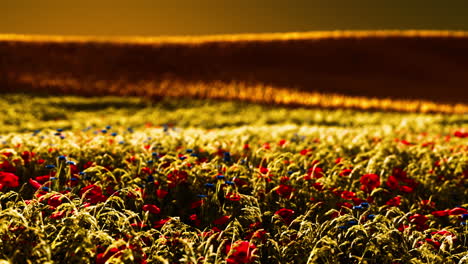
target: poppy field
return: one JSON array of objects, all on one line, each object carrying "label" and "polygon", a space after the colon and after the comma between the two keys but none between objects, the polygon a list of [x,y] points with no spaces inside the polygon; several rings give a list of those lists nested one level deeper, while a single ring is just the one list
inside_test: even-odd
[{"label": "poppy field", "polygon": [[0,107],[0,263],[277,263],[468,263],[468,145],[467,114],[406,113],[373,111],[366,112],[349,109],[310,109],[205,100],[176,99],[147,102],[142,99],[113,97],[89,98],[72,96],[56,97],[37,97],[25,95],[1,95]]}]

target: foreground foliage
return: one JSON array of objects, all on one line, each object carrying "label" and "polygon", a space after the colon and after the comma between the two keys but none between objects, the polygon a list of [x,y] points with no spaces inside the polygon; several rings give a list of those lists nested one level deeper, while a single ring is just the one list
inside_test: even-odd
[{"label": "foreground foliage", "polygon": [[[17,117],[0,138],[0,258],[13,263],[467,263],[468,174],[467,133],[461,128],[467,122],[464,116],[406,114],[271,108],[244,104],[191,101],[164,102],[148,105],[136,99],[99,99],[105,104],[100,106],[95,99],[69,98],[31,99],[31,108],[19,97],[12,96],[4,101],[12,111],[2,116],[4,125]],[[57,120],[43,118],[60,114]]]}]

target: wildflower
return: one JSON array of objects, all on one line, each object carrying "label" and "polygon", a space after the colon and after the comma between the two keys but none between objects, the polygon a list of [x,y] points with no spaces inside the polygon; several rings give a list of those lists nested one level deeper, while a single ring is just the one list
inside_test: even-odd
[{"label": "wildflower", "polygon": [[225,184],[230,185],[234,185],[236,184],[232,181],[225,181]]},{"label": "wildflower", "polygon": [[378,175],[374,174],[366,174],[361,177],[360,181],[361,185],[362,183],[361,190],[368,192],[370,192],[376,188],[380,186],[380,179]]},{"label": "wildflower", "polygon": [[451,215],[458,215],[467,214],[468,212],[468,210],[464,208],[460,207],[455,207],[457,208],[454,208],[448,211],[448,214]]},{"label": "wildflower", "polygon": [[390,175],[387,181],[386,184],[391,190],[397,190],[399,188],[399,184],[398,180],[395,176],[391,175],[391,177]]},{"label": "wildflower", "polygon": [[223,216],[213,221],[213,224],[218,225],[223,225],[227,223],[230,219],[230,216],[226,215],[227,216]]},{"label": "wildflower", "polygon": [[142,210],[146,212],[147,211],[153,214],[159,214],[161,210],[160,209],[160,208],[155,205],[151,204],[145,204],[144,206],[143,204]]},{"label": "wildflower", "polygon": [[353,192],[345,190],[346,191],[342,191],[341,194],[341,198],[348,200],[350,200],[356,196],[357,195]]},{"label": "wildflower", "polygon": [[36,190],[40,188],[41,186],[41,184],[35,180],[34,181],[31,177],[28,181],[31,186]]},{"label": "wildflower", "polygon": [[226,177],[223,175],[217,175],[216,178],[219,179],[223,179]]},{"label": "wildflower", "polygon": [[80,195],[86,199],[92,204],[97,204],[97,203],[105,201],[107,198],[102,193],[102,188],[98,186],[93,184],[85,187],[80,190]]},{"label": "wildflower", "polygon": [[278,188],[277,187],[276,192],[279,196],[290,199],[292,193],[294,190],[291,186],[283,184],[280,184]]},{"label": "wildflower", "polygon": [[352,169],[343,169],[339,174],[339,176],[344,177],[346,177],[350,175],[352,171]]},{"label": "wildflower", "polygon": [[156,196],[160,199],[164,199],[164,198],[169,192],[165,190],[159,189],[157,189],[156,192]]},{"label": "wildflower", "polygon": [[310,169],[309,167],[307,174],[304,178],[304,180],[311,180],[313,178],[318,179],[323,177],[324,176],[322,168],[318,167],[311,167]]},{"label": "wildflower", "polygon": [[227,264],[240,264],[249,263],[251,262],[253,258],[253,254],[256,250],[256,246],[252,243],[248,241],[237,241],[231,246],[227,246],[230,248],[227,248],[228,252],[228,256],[226,260]]},{"label": "wildflower", "polygon": [[231,157],[230,152],[224,152],[224,155],[223,160],[226,162],[231,162]]},{"label": "wildflower", "polygon": [[387,200],[386,205],[391,206],[399,206],[401,203],[401,197],[399,196],[395,196],[397,197],[391,198],[388,202]]},{"label": "wildflower", "polygon": [[19,177],[12,173],[1,171],[0,172],[0,192],[3,187],[15,188],[19,186]]},{"label": "wildflower", "polygon": [[226,199],[230,200],[231,201],[236,201],[236,202],[241,200],[241,196],[239,194],[235,193],[229,193],[226,195]]},{"label": "wildflower", "polygon": [[58,155],[58,160],[66,160],[66,156],[62,155],[60,155],[59,157]]},{"label": "wildflower", "polygon": [[409,219],[410,223],[417,224],[415,225],[421,226],[425,224],[428,219],[425,215],[417,214],[415,214],[409,217]]},{"label": "wildflower", "polygon": [[295,212],[293,210],[284,208],[282,208],[275,212],[275,216],[276,215],[280,216],[285,223],[289,225],[292,221],[293,220],[292,216],[293,216]]},{"label": "wildflower", "polygon": [[374,214],[370,214],[366,217],[370,220],[371,220],[375,219],[375,215]]},{"label": "wildflower", "polygon": [[468,220],[468,213],[463,213],[465,214],[462,214],[461,218],[464,220]]},{"label": "wildflower", "polygon": [[207,188],[213,188],[216,186],[212,183],[207,183],[203,185]]},{"label": "wildflower", "polygon": [[51,164],[47,165],[46,164],[45,168],[50,169],[52,169],[56,167],[55,165]]}]

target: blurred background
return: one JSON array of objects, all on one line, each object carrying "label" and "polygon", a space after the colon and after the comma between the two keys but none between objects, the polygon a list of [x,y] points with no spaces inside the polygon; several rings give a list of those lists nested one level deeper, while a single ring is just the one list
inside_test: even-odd
[{"label": "blurred background", "polygon": [[230,0],[226,1],[212,0],[173,0],[169,1],[151,0],[103,0],[95,1],[89,0],[73,1],[51,0],[3,0],[0,5],[0,33],[76,35],[96,35],[100,36],[127,35],[151,36],[158,35],[196,35],[246,33],[332,30],[409,29],[468,30],[468,1],[456,0],[445,1],[437,0],[385,0],[381,1],[367,0],[340,1],[336,0],[294,0],[290,1],[274,0]]},{"label": "blurred background", "polygon": [[[468,31],[468,1],[415,0],[411,1],[398,0],[386,1],[364,0],[345,1],[327,0],[298,0],[294,1],[250,0],[223,1],[215,0],[174,0],[170,1],[136,0],[65,1],[61,0],[7,0],[0,3],[0,92],[72,93],[83,95],[134,95],[157,98],[171,96],[248,100],[256,102],[319,106],[341,106],[351,102],[346,98],[325,100],[311,93],[403,100],[426,100],[450,104],[468,103],[468,35],[462,31]],[[363,30],[448,30],[427,34],[401,32],[353,35],[352,32]],[[137,44],[131,36],[189,36],[177,42],[151,40]],[[255,33],[249,39],[241,37],[234,41],[227,37],[198,41],[196,35]],[[64,42],[54,42],[48,37],[37,40],[4,34],[79,36]],[[331,31],[318,37],[312,34],[280,35],[264,35],[261,40],[256,33],[308,32]],[[104,37],[104,42],[79,37],[90,36]],[[125,40],[115,41],[115,36],[130,36]],[[340,35],[334,31],[349,30],[348,35]],[[387,101],[389,108],[396,104]],[[383,104],[378,101],[374,105],[379,107]]]}]

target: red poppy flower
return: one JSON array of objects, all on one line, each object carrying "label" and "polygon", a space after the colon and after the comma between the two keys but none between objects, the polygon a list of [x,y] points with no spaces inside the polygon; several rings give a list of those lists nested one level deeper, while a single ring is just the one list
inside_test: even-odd
[{"label": "red poppy flower", "polygon": [[284,208],[282,208],[275,212],[275,215],[279,215],[283,220],[285,223],[289,225],[292,221],[293,220],[292,216],[293,216],[295,212],[293,210]]},{"label": "red poppy flower", "polygon": [[421,226],[425,224],[428,219],[425,215],[417,214],[415,214],[409,217],[409,219],[410,223],[417,224],[415,225]]},{"label": "red poppy flower", "polygon": [[401,197],[399,196],[395,196],[397,197],[391,198],[388,202],[387,200],[386,205],[393,206],[399,206],[401,203]]},{"label": "red poppy flower", "polygon": [[153,214],[159,214],[161,210],[160,209],[160,208],[155,205],[151,204],[145,204],[145,206],[144,204],[142,208],[145,212],[147,211]]},{"label": "red poppy flower", "polygon": [[230,251],[226,260],[228,264],[242,264],[249,263],[252,261],[253,257],[253,253],[255,252],[256,246],[248,241],[236,241],[232,246],[228,246],[227,250]]},{"label": "red poppy flower", "polygon": [[463,130],[458,130],[454,132],[454,135],[455,137],[464,138],[468,137],[468,132],[464,132]]},{"label": "red poppy flower", "polygon": [[197,208],[204,204],[204,200],[200,200],[193,202],[190,204],[190,208],[193,209]]},{"label": "red poppy flower", "polygon": [[8,161],[6,160],[1,163],[0,164],[0,169],[4,171],[4,172],[15,173],[16,173],[16,168]]},{"label": "red poppy flower", "polygon": [[378,175],[374,174],[366,174],[361,177],[360,181],[361,185],[362,183],[361,190],[368,192],[370,192],[376,188],[380,186],[380,179]]},{"label": "red poppy flower", "polygon": [[280,196],[289,199],[291,195],[294,190],[291,186],[283,184],[280,184],[278,188],[276,189],[276,193]]},{"label": "red poppy flower", "polygon": [[307,174],[304,178],[306,180],[311,180],[313,178],[318,179],[324,177],[322,168],[318,167],[311,167],[310,169],[309,167]]},{"label": "red poppy flower", "polygon": [[352,169],[343,169],[339,174],[340,175],[338,176],[345,177],[349,176],[352,171]]},{"label": "red poppy flower", "polygon": [[322,183],[316,182],[312,184],[312,188],[313,186],[316,190],[321,191],[325,188],[324,187]]},{"label": "red poppy flower", "polygon": [[414,190],[415,189],[409,186],[401,186],[400,185],[399,190],[406,193],[412,193]]},{"label": "red poppy flower", "polygon": [[468,212],[468,210],[464,208],[460,207],[455,207],[457,208],[454,208],[448,211],[448,214],[451,215],[456,215],[467,214]]},{"label": "red poppy flower", "polygon": [[12,173],[0,171],[0,190],[4,187],[15,188],[19,186],[19,177]]},{"label": "red poppy flower", "polygon": [[62,198],[64,198],[60,195],[54,195],[50,197],[47,202],[48,204],[49,205],[55,208],[56,207],[58,207],[61,203],[62,205]]},{"label": "red poppy flower", "polygon": [[390,175],[387,181],[386,184],[391,190],[397,190],[399,187],[398,179],[395,176],[391,175],[391,177]]},{"label": "red poppy flower", "polygon": [[160,228],[170,220],[172,219],[170,218],[164,218],[166,219],[162,219],[154,222],[153,224],[153,228],[159,229]]},{"label": "red poppy flower", "polygon": [[104,202],[107,198],[102,193],[102,188],[98,186],[93,184],[85,187],[80,190],[80,195],[86,199],[92,204],[96,204],[100,202]]},{"label": "red poppy flower", "polygon": [[34,181],[31,177],[28,181],[31,186],[36,190],[40,188],[41,186],[41,184],[35,180]]},{"label": "red poppy flower", "polygon": [[160,189],[157,189],[156,191],[156,195],[159,199],[163,199],[168,193],[168,191]]},{"label": "red poppy flower", "polygon": [[61,219],[66,216],[66,212],[64,211],[58,211],[60,212],[55,212],[51,214],[50,218],[53,219]]},{"label": "red poppy flower", "polygon": [[344,190],[343,192],[342,190],[341,197],[342,198],[348,200],[349,200],[353,199],[356,195],[355,193],[350,191]]},{"label": "red poppy flower", "polygon": [[237,193],[229,193],[226,195],[226,199],[230,200],[231,201],[239,201],[241,200],[241,196]]},{"label": "red poppy flower", "polygon": [[283,146],[285,145],[287,141],[285,139],[281,139],[278,143],[278,145],[282,147]]},{"label": "red poppy flower", "polygon": [[227,223],[229,221],[230,217],[231,216],[226,216],[228,215],[224,216],[223,216],[213,221],[213,224],[218,225],[223,225]]}]

